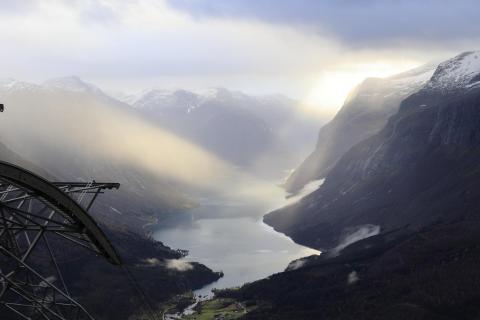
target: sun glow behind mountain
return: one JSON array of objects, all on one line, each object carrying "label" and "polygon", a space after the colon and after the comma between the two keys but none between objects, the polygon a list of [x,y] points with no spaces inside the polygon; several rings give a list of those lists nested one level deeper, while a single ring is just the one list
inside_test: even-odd
[{"label": "sun glow behind mountain", "polygon": [[333,116],[340,108],[353,88],[367,78],[372,77],[384,78],[414,68],[422,63],[414,61],[389,61],[383,62],[370,62],[354,64],[345,64],[320,72],[316,78],[311,80],[310,89],[309,93],[304,99],[303,109],[308,112],[328,117]]}]

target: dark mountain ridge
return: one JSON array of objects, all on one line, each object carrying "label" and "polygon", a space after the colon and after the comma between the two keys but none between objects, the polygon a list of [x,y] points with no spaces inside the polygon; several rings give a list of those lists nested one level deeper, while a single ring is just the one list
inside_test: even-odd
[{"label": "dark mountain ridge", "polygon": [[[407,225],[417,229],[435,222],[469,218],[475,219],[480,202],[479,140],[480,128],[480,88],[469,84],[480,72],[480,68],[464,77],[466,64],[476,69],[477,53],[470,53],[460,55],[440,65],[426,87],[403,101],[397,114],[390,118],[386,126],[377,134],[351,148],[330,171],[322,187],[296,204],[269,214],[264,221],[285,233],[300,243],[322,249],[334,247],[346,232],[366,224],[379,225],[383,232]],[[461,72],[461,76],[449,77],[454,72]]]},{"label": "dark mountain ridge", "polygon": [[320,129],[315,149],[288,178],[285,184],[286,190],[293,193],[297,192],[307,183],[313,180],[324,178],[335,164],[351,147],[381,130],[387,122],[388,118],[397,112],[402,100],[420,89],[428,80],[435,69],[435,65],[430,64],[387,78],[369,78],[365,80],[355,88],[346,100],[343,106],[331,121]]},{"label": "dark mountain ridge", "polygon": [[[296,204],[267,215],[264,220],[297,241],[325,251],[319,256],[312,256],[292,262],[286,271],[246,285],[239,289],[221,291],[216,296],[233,298],[246,304],[252,310],[243,318],[250,319],[478,319],[480,312],[478,304],[480,279],[480,213],[480,53],[468,52],[440,64],[431,79],[424,88],[405,99],[401,104],[399,110],[377,134],[351,148],[330,171],[322,187]],[[372,226],[379,226],[380,234],[363,232],[362,238],[358,231],[362,229],[373,230]]]},{"label": "dark mountain ridge", "polygon": [[300,320],[321,319],[423,319],[478,319],[480,312],[477,302],[480,297],[478,290],[480,275],[480,254],[479,221],[461,221],[430,226],[417,232],[409,232],[403,229],[374,236],[358,242],[348,247],[338,256],[332,257],[327,254],[302,259],[303,265],[298,268],[273,275],[266,279],[247,284],[238,290],[227,290],[219,292],[216,296],[233,298],[244,303],[253,309],[243,319],[296,319]]}]

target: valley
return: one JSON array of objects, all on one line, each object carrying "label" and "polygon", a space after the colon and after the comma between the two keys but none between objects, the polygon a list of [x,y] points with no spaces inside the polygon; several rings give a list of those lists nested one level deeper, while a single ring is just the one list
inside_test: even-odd
[{"label": "valley", "polygon": [[[249,312],[241,319],[403,319],[407,316],[416,319],[474,319],[478,312],[474,302],[478,300],[478,262],[480,241],[478,237],[479,177],[478,163],[479,93],[480,54],[476,52],[465,52],[440,64],[423,86],[400,102],[397,112],[388,119],[383,128],[347,150],[326,172],[325,182],[299,200],[272,211],[264,217],[264,221],[279,231],[291,236],[296,242],[322,251],[322,255],[313,255],[292,261],[286,270],[242,286],[215,291],[215,298],[205,304],[206,311],[198,308],[199,316],[208,319],[216,319],[209,308],[222,303],[247,305]],[[346,113],[352,107],[348,102],[338,114]],[[348,126],[359,119],[353,117],[341,125]],[[318,179],[318,172],[311,172],[310,180]],[[212,312],[222,316],[222,306]]]},{"label": "valley", "polygon": [[[190,210],[185,213],[176,215],[169,220],[163,221],[153,233],[154,238],[170,246],[174,246],[188,250],[189,254],[185,259],[189,261],[198,261],[208,266],[214,270],[223,272],[223,277],[213,283],[194,292],[198,295],[211,296],[211,289],[223,289],[229,287],[238,287],[246,283],[261,279],[284,270],[291,261],[307,256],[319,254],[320,252],[294,243],[291,239],[277,232],[263,223],[262,218],[265,213],[274,208],[280,207],[287,202],[284,190],[273,184],[262,184],[262,188],[269,188],[268,197],[254,201],[243,202],[237,199],[201,199],[205,202],[199,202],[199,207]],[[253,180],[248,186],[255,189]]]},{"label": "valley", "polygon": [[[367,79],[353,91],[337,115],[320,129],[316,146],[308,157],[309,139],[301,138],[311,133],[314,121],[295,114],[295,102],[282,96],[254,97],[220,88],[201,94],[183,90],[167,91],[152,89],[120,100],[75,77],[52,79],[40,85],[11,80],[0,85],[0,97],[13,108],[7,119],[0,118],[1,159],[19,164],[52,180],[88,181],[93,178],[119,181],[123,187],[117,194],[106,194],[91,211],[123,258],[134,287],[118,286],[123,280],[121,271],[76,250],[66,253],[60,263],[75,295],[97,316],[113,320],[120,314],[135,318],[145,316],[147,308],[167,319],[323,319],[368,319],[369,312],[379,318],[410,315],[417,317],[455,319],[461,307],[464,314],[475,315],[476,281],[477,276],[479,184],[479,93],[480,53],[467,51],[436,66],[427,65],[384,79]],[[57,115],[77,118],[75,125],[67,128],[65,119],[58,123]],[[113,310],[98,307],[107,301],[123,306]],[[23,121],[29,125],[17,136],[14,129]],[[307,157],[292,174],[286,172],[303,157]],[[102,283],[101,289],[90,295],[91,283]],[[28,109],[33,101],[40,107],[35,111]]]},{"label": "valley", "polygon": [[218,0],[4,0],[0,2],[0,148],[0,320],[480,320],[480,23],[480,6],[477,0],[434,1]]}]

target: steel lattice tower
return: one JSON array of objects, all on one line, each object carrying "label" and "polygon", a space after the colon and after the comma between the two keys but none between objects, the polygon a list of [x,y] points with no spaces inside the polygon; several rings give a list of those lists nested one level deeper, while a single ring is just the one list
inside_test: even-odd
[{"label": "steel lattice tower", "polygon": [[56,248],[59,244],[83,247],[105,258],[113,264],[121,265],[120,259],[104,233],[87,212],[99,195],[106,189],[118,189],[120,184],[91,182],[87,183],[67,182],[50,182],[33,173],[12,164],[0,162],[0,310],[4,308],[21,319],[93,319],[91,315],[71,296],[57,261]]}]

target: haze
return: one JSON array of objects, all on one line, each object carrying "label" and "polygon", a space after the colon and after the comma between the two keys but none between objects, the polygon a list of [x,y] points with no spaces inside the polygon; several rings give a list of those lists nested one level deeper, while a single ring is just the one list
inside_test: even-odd
[{"label": "haze", "polygon": [[[233,1],[170,1],[160,0],[116,1],[102,0],[76,1],[42,0],[38,1],[3,1],[0,8],[0,39],[3,45],[0,54],[1,67],[3,76],[39,82],[55,76],[77,75],[110,91],[134,92],[148,87],[179,88],[199,90],[219,86],[237,89],[253,94],[282,93],[303,101],[306,109],[323,115],[331,115],[338,109],[351,88],[367,76],[385,76],[474,47],[478,38],[478,5],[473,1],[458,1],[447,6],[447,2],[387,1],[364,1],[361,6],[353,1],[332,5],[324,1],[284,1],[280,4],[266,0],[251,2]],[[343,24],[344,20],[356,25],[349,29]],[[422,28],[423,32],[416,32],[416,28]]]}]

